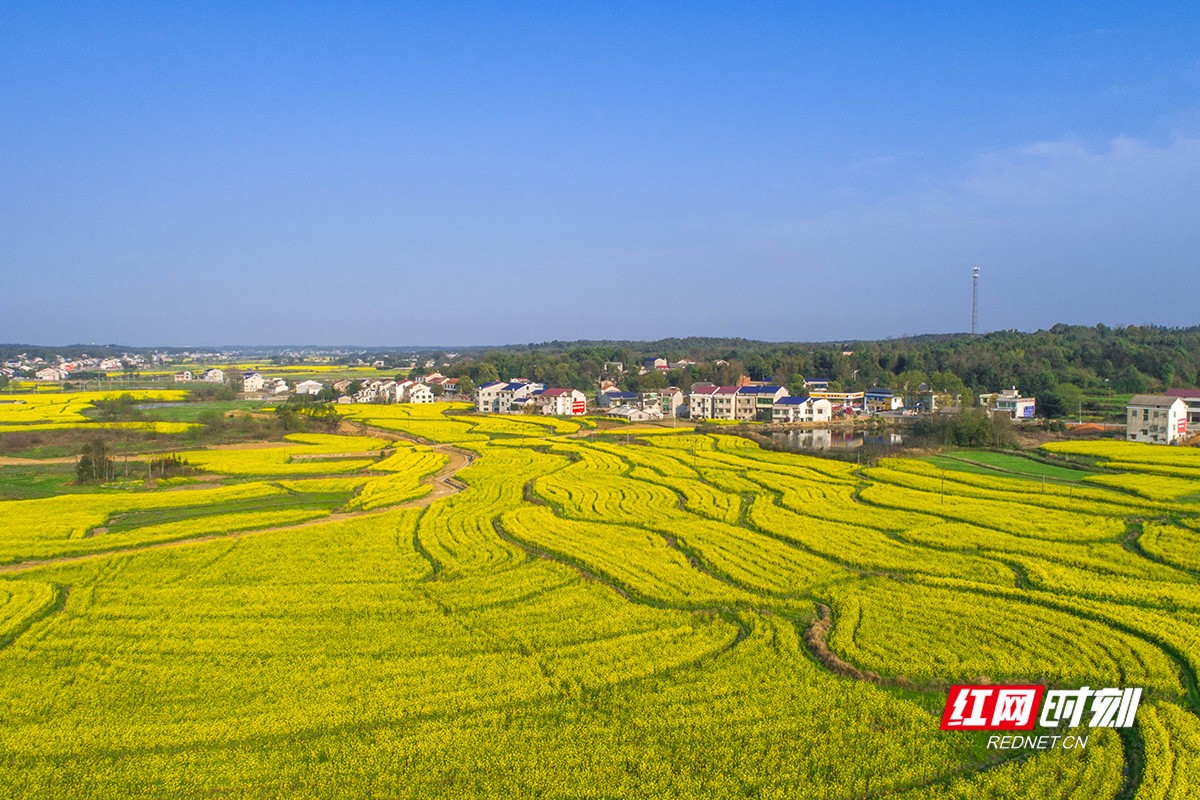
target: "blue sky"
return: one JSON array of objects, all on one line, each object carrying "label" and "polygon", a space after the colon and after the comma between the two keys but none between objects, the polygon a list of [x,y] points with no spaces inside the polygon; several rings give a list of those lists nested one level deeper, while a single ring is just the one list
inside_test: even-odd
[{"label": "blue sky", "polygon": [[725,335],[778,340],[827,340],[966,330],[970,322],[970,265],[981,266],[981,327],[1034,329],[1056,323],[1200,325],[1200,15],[1191,4],[874,4],[853,9],[803,4],[589,3],[8,4],[0,11],[0,341],[154,344],[487,344],[565,339]]}]

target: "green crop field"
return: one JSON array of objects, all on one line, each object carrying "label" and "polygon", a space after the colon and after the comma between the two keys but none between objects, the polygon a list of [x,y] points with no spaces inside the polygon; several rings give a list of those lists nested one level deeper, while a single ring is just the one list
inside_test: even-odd
[{"label": "green crop field", "polygon": [[[264,447],[192,450],[190,480],[89,489],[33,479],[30,465],[1,472],[0,581],[0,795],[7,797],[890,798],[1187,798],[1199,795],[1200,558],[1200,478],[1192,451],[1085,443],[1069,449],[1105,462],[1104,473],[1056,466],[1051,457],[961,451],[931,460],[890,458],[873,467],[765,450],[742,437],[667,429],[605,437],[572,420],[468,415],[460,405],[340,407],[358,435],[302,435]],[[1144,693],[1135,729],[1084,729],[1086,750],[988,750],[987,734],[939,730],[948,685],[992,682],[1141,687]]]},{"label": "green crop field", "polygon": [[926,461],[944,469],[987,475],[1022,477],[1036,480],[1047,479],[1062,481],[1077,481],[1086,479],[1095,474],[1085,470],[1048,463],[1044,460],[1024,455],[982,450],[948,452],[942,455],[925,457]]}]

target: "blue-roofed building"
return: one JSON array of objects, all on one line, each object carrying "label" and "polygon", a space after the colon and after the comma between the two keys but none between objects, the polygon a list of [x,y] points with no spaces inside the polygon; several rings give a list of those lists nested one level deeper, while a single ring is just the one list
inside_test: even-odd
[{"label": "blue-roofed building", "polygon": [[632,392],[614,391],[608,391],[597,393],[597,407],[605,409],[627,406],[635,406],[638,404],[640,397],[637,393]]},{"label": "blue-roofed building", "polygon": [[829,390],[828,389],[830,381],[826,378],[808,378],[804,380],[805,386],[808,390],[823,391]]},{"label": "blue-roofed building", "polygon": [[778,400],[788,396],[788,392],[785,388],[775,385],[748,385],[738,387],[735,408],[735,419],[746,421],[754,420],[765,421],[771,421],[773,404]]},{"label": "blue-roofed building", "polygon": [[526,398],[535,392],[544,388],[542,384],[521,380],[503,382],[498,381],[485,384],[477,389],[476,398],[476,409],[482,413],[507,413],[513,410],[513,404],[515,400]]},{"label": "blue-roofed building", "polygon": [[779,423],[818,422],[828,422],[832,416],[832,404],[826,399],[807,396],[787,396],[779,399],[772,406],[772,421]]}]

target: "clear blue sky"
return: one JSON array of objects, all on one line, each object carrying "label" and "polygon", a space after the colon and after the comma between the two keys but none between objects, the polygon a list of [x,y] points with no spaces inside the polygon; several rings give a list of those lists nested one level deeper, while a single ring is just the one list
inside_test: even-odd
[{"label": "clear blue sky", "polygon": [[826,340],[965,330],[969,326],[970,266],[982,266],[981,327],[1034,329],[1055,323],[1200,325],[1200,13],[1194,3],[874,4],[850,11],[833,4],[464,3],[8,3],[0,7],[0,342],[481,344],[559,339],[728,335],[779,340]]}]

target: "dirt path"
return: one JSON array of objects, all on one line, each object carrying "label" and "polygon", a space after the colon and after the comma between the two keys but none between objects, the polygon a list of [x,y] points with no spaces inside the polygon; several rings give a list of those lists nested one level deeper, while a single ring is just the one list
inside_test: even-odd
[{"label": "dirt path", "polygon": [[64,457],[59,457],[43,459],[37,459],[13,457],[0,457],[0,466],[35,466],[57,464],[75,464],[78,460],[78,456],[68,456]]},{"label": "dirt path", "polygon": [[[429,493],[408,502],[370,511],[338,512],[297,524],[240,531],[223,534],[214,534],[168,541],[141,544],[90,553],[24,561],[0,566],[0,574],[20,572],[43,566],[92,560],[116,555],[230,539],[235,540],[250,536],[298,530],[332,522],[375,517],[400,509],[424,508],[436,501],[467,489],[467,485],[454,478],[459,471],[471,465],[475,457],[474,453],[451,445],[433,444],[430,448],[447,456],[448,461],[439,471],[422,479],[421,483],[433,486]],[[417,442],[415,438],[387,431],[389,439]]]},{"label": "dirt path", "polygon": [[[40,459],[0,456],[0,466],[33,466],[76,463],[80,459],[78,455],[66,456]],[[240,443],[213,446],[205,449],[212,450],[252,450],[296,446],[293,442],[244,442]],[[147,454],[127,455],[122,454],[115,456],[115,460],[119,462],[126,460],[142,462],[147,458]],[[160,457],[164,453],[154,453],[149,456]]]}]

